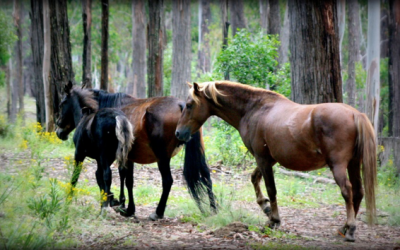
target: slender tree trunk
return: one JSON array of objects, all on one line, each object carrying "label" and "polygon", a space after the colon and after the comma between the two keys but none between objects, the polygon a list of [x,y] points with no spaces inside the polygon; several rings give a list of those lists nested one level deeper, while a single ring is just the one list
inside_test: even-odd
[{"label": "slender tree trunk", "polygon": [[342,46],[345,28],[346,12],[346,1],[344,0],[337,0],[337,18],[338,22],[339,38],[340,61],[342,65]]},{"label": "slender tree trunk", "polygon": [[148,76],[148,97],[163,96],[163,48],[164,44],[163,37],[164,39],[163,29],[164,25],[163,16],[163,0],[148,0],[149,10],[149,14],[148,37],[148,60],[147,62],[148,66],[147,70]]},{"label": "slender tree trunk", "polygon": [[13,117],[12,110],[12,61],[11,57],[8,61],[7,66],[7,77],[6,81],[7,85],[6,89],[7,93],[7,114],[8,120],[9,122],[13,122],[15,118]]},{"label": "slender tree trunk", "polygon": [[380,30],[380,1],[370,0],[368,2],[368,36],[367,59],[367,81],[366,85],[367,93],[366,113],[368,117],[374,126],[376,134],[378,134],[379,111],[380,97]]},{"label": "slender tree trunk", "polygon": [[24,92],[23,73],[22,50],[22,17],[21,4],[21,0],[14,0],[14,13],[13,11],[14,19],[14,25],[16,30],[17,40],[15,46],[15,60],[16,64],[15,69],[15,80],[19,106],[18,112],[24,120]]},{"label": "slender tree trunk", "polygon": [[243,1],[241,0],[230,0],[229,2],[230,16],[232,32],[232,37],[234,37],[238,29],[246,28],[246,22],[244,14],[244,10]]},{"label": "slender tree trunk", "polygon": [[83,48],[82,75],[82,86],[85,88],[92,88],[91,64],[91,30],[92,16],[91,12],[92,6],[92,0],[82,0],[82,14],[84,38],[83,39]]},{"label": "slender tree trunk", "polygon": [[50,72],[51,52],[51,32],[50,15],[50,11],[49,0],[43,0],[43,32],[44,42],[43,67],[43,82],[45,105],[46,131],[51,132],[49,131],[54,131],[55,126],[54,125],[54,115],[53,102],[53,98],[51,90]]},{"label": "slender tree trunk", "polygon": [[190,0],[177,0],[172,2],[172,9],[173,15],[172,19],[173,27],[173,37],[172,70],[171,91],[171,95],[180,99],[186,100],[187,95],[188,87],[186,83],[191,81],[191,50],[190,7]]},{"label": "slender tree trunk", "polygon": [[264,34],[267,34],[268,30],[269,23],[268,23],[270,11],[269,0],[259,0],[260,13],[261,25],[262,30]]},{"label": "slender tree trunk", "polygon": [[138,98],[146,98],[146,81],[145,77],[146,69],[146,31],[145,0],[132,0],[132,11],[133,15],[132,22],[133,51],[132,58],[132,77],[131,82],[133,83],[128,86],[128,94],[134,94],[135,92]]},{"label": "slender tree trunk", "polygon": [[290,31],[290,27],[288,7],[288,1],[286,0],[286,6],[284,20],[283,26],[280,31],[280,38],[281,44],[279,50],[279,65],[281,66],[284,64],[288,61],[289,43]]},{"label": "slender tree trunk", "polygon": [[360,28],[359,17],[359,7],[358,0],[347,0],[348,12],[348,42],[349,46],[348,73],[348,77],[346,85],[347,98],[347,103],[355,108],[356,92],[356,88],[355,75],[356,77],[355,65],[360,59],[360,41],[359,32]]},{"label": "slender tree trunk", "polygon": [[43,21],[43,2],[39,1],[31,0],[31,45],[33,65],[33,84],[34,88],[33,90],[36,101],[36,111],[37,121],[44,127],[46,122],[45,109],[44,93],[43,74],[43,56],[44,52]]},{"label": "slender tree trunk", "polygon": [[199,31],[198,54],[198,70],[199,74],[203,74],[207,72],[210,72],[211,68],[210,50],[209,39],[209,25],[211,21],[211,17],[210,0],[199,0]]},{"label": "slender tree trunk", "polygon": [[280,12],[279,0],[270,0],[269,3],[270,7],[268,27],[268,34],[270,34],[275,35],[280,34],[281,23],[280,21],[281,17]]},{"label": "slender tree trunk", "polygon": [[100,88],[103,90],[108,90],[108,53],[109,23],[109,1],[107,0],[101,0],[102,10],[102,22],[101,43],[101,79]]},{"label": "slender tree trunk", "polygon": [[57,118],[59,110],[59,106],[62,99],[63,89],[64,87],[69,81],[74,82],[74,77],[72,65],[71,48],[69,33],[70,35],[67,11],[67,0],[60,0],[58,1],[49,1],[51,30],[51,57],[50,86],[52,91],[54,118]]},{"label": "slender tree trunk", "polygon": [[[222,47],[223,51],[228,45],[228,34],[230,23],[229,21],[228,23],[228,0],[220,0],[220,4],[221,18],[223,36]],[[229,71],[225,72],[224,73],[224,78],[225,80],[229,80],[230,79],[229,75]]]},{"label": "slender tree trunk", "polygon": [[[389,18],[389,136],[400,137],[400,0],[389,0],[389,11],[390,9]],[[397,167],[400,169],[400,166]]]},{"label": "slender tree trunk", "polygon": [[336,8],[336,1],[310,1],[304,2],[300,0],[289,0],[290,26],[290,42],[291,60],[292,92],[292,100],[299,103],[305,104],[329,102],[342,102],[342,85],[340,67],[339,45]]}]

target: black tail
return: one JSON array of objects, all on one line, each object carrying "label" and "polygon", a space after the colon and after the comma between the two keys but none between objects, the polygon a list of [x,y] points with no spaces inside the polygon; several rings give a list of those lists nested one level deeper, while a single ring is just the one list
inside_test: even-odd
[{"label": "black tail", "polygon": [[191,139],[186,143],[186,147],[184,165],[183,174],[190,194],[195,200],[201,211],[203,211],[202,206],[205,202],[203,197],[208,194],[210,201],[210,205],[212,209],[216,210],[216,207],[214,195],[212,191],[212,182],[210,178],[210,172],[206,162],[203,142],[202,139],[201,130],[193,134]]},{"label": "black tail", "polygon": [[115,117],[116,121],[116,126],[115,128],[116,136],[118,140],[118,147],[116,153],[116,158],[120,167],[127,167],[125,166],[127,159],[128,155],[130,151],[134,140],[133,131],[132,125],[126,117],[121,115],[118,115]]}]

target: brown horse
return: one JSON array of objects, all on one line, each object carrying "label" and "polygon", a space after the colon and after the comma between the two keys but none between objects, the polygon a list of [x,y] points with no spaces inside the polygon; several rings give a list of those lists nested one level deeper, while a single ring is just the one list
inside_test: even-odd
[{"label": "brown horse", "polygon": [[[133,163],[147,164],[157,162],[162,179],[162,194],[155,213],[150,215],[150,219],[155,220],[163,217],[167,201],[173,182],[170,167],[170,159],[182,149],[183,143],[174,136],[176,127],[185,103],[174,97],[160,97],[144,99],[138,99],[126,94],[120,93],[112,94],[100,90],[82,89],[74,87],[70,81],[65,87],[65,95],[60,105],[60,114],[57,124],[57,135],[61,140],[66,140],[68,136],[78,125],[82,117],[82,110],[88,109],[92,112],[106,108],[118,108],[124,113],[132,125],[135,140],[128,155],[126,178],[127,185],[132,187],[133,181]],[[190,193],[201,209],[203,195],[208,194],[211,209],[216,212],[216,206],[209,169],[205,162],[204,148],[201,131],[198,131],[186,145],[183,173]],[[102,166],[96,172],[97,181],[100,188],[110,195],[111,175],[110,167],[112,160],[100,165]],[[81,168],[79,166],[87,156],[99,160],[95,154],[90,155],[86,154],[75,154],[76,164],[71,182],[74,187],[79,177]],[[128,209],[121,214],[127,216],[134,216],[135,210],[134,199],[130,197]],[[125,175],[121,176],[121,203],[124,204],[123,185]]]},{"label": "brown horse", "polygon": [[[366,116],[350,106],[339,103],[328,103],[312,105],[301,105],[293,102],[278,93],[233,82],[220,81],[195,84],[191,87],[189,96],[176,130],[176,135],[179,140],[186,141],[195,133],[210,116],[215,115],[223,119],[238,130],[245,145],[255,158],[257,163],[257,167],[252,174],[252,180],[257,198],[257,202],[269,218],[270,227],[276,227],[280,225],[280,219],[276,196],[276,190],[272,166],[277,162],[289,169],[300,171],[316,170],[328,165],[333,173],[334,178],[341,190],[342,195],[346,203],[347,221],[338,231],[345,236],[347,241],[355,241],[354,234],[356,227],[355,219],[364,193],[360,172],[362,163],[362,168],[366,198],[366,206],[370,224],[372,224],[376,214],[375,201],[376,171],[376,142],[373,127]],[[263,176],[270,200],[262,194],[259,184]],[[267,201],[271,203],[269,208]],[[349,176],[348,180],[346,168]]]}]

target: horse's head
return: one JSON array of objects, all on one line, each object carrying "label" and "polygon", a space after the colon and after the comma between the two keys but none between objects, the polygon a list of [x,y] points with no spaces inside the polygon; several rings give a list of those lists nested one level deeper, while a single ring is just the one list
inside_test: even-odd
[{"label": "horse's head", "polygon": [[183,109],[182,114],[178,123],[175,134],[177,138],[181,141],[188,141],[191,137],[191,135],[198,131],[211,114],[210,113],[210,103],[207,99],[205,95],[204,90],[200,89],[199,85],[195,82],[192,87],[189,83],[190,89],[190,93],[187,99],[185,108]]},{"label": "horse's head", "polygon": [[60,104],[60,110],[56,125],[57,125],[56,133],[58,137],[62,140],[67,140],[69,133],[75,129],[76,125],[76,116],[82,117],[81,110],[78,99],[72,94],[73,86],[72,82],[70,80],[64,87],[64,96]]}]

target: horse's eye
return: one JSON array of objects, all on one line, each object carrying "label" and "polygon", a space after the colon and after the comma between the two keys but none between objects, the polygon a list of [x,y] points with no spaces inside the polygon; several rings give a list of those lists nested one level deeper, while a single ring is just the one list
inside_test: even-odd
[{"label": "horse's eye", "polygon": [[192,108],[192,104],[186,104],[186,108],[188,109]]}]

